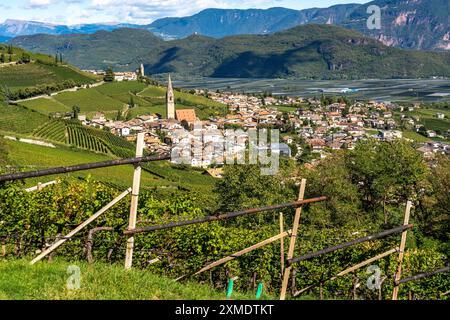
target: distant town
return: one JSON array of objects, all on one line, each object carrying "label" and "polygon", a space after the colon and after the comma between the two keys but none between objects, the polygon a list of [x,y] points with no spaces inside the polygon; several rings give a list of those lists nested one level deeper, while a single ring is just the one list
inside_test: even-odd
[{"label": "distant town", "polygon": [[[195,109],[177,109],[175,104],[176,94],[169,75],[167,87],[166,104],[167,118],[157,114],[141,115],[126,121],[106,119],[105,114],[99,112],[89,120],[86,115],[80,114],[77,118],[85,125],[107,130],[130,141],[135,141],[137,132],[146,132],[146,148],[151,152],[162,154],[170,152],[172,144],[180,142],[174,133],[183,130],[187,133],[184,137],[193,144],[201,143],[206,151],[211,143],[223,143],[226,135],[225,130],[231,128],[244,130],[239,139],[248,139],[247,129],[268,128],[280,129],[282,141],[277,144],[277,151],[288,157],[303,157],[305,161],[314,164],[318,159],[322,159],[335,150],[352,149],[359,140],[371,138],[388,141],[405,137],[399,127],[408,127],[430,139],[429,142],[419,143],[417,149],[428,159],[439,153],[450,155],[450,146],[446,142],[430,140],[439,137],[443,139],[450,136],[450,130],[439,135],[434,130],[425,130],[416,117],[402,114],[404,112],[411,112],[421,107],[419,102],[407,107],[388,102],[378,101],[356,102],[352,103],[343,98],[311,98],[280,96],[265,94],[258,96],[247,94],[196,89],[192,93],[209,98],[227,106],[227,115],[220,117],[212,117],[202,121],[197,117]],[[191,165],[198,167],[208,167],[215,163],[224,163],[213,158],[206,152],[193,155]],[[124,72],[114,73],[115,81],[136,81],[140,75],[144,75],[144,70],[142,65],[136,72]],[[202,135],[193,132],[194,124],[202,127]],[[104,71],[84,70],[99,75],[104,75]],[[442,113],[436,113],[435,118],[442,119],[446,116]],[[400,112],[400,119],[395,119],[394,112]]]}]

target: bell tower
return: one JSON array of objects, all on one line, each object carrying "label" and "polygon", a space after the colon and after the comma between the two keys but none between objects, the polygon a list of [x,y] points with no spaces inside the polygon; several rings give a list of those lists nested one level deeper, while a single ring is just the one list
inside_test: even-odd
[{"label": "bell tower", "polygon": [[174,95],[171,78],[169,74],[169,76],[167,89],[166,98],[166,103],[167,119],[175,119],[175,106]]}]

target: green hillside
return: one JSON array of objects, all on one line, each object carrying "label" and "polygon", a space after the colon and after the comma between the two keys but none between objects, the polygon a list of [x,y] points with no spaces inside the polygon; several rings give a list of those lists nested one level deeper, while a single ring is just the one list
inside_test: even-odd
[{"label": "green hillside", "polygon": [[[70,262],[59,260],[52,263],[42,262],[31,267],[26,260],[17,260],[15,261],[0,261],[0,300],[124,300],[179,300],[194,300],[225,299],[227,293],[212,289],[208,286],[192,282],[184,283],[176,282],[169,278],[153,274],[144,270],[134,269],[126,272],[121,264],[110,265],[103,263],[88,264],[80,261]],[[78,266],[82,277],[79,290],[68,290],[66,285],[68,276],[67,268],[74,265]],[[249,300],[254,298],[254,294],[248,293],[234,292],[232,298]],[[270,299],[271,297],[263,294],[262,299]]]},{"label": "green hillside", "polygon": [[8,90],[11,99],[18,99],[40,94],[47,94],[51,92],[69,88],[77,85],[90,84],[95,82],[100,79],[92,75],[83,72],[74,67],[59,61],[55,62],[55,57],[46,55],[29,52],[19,48],[6,46],[0,44],[0,56],[4,56],[4,62],[0,62],[0,82],[3,96]]},{"label": "green hillside", "polygon": [[[7,163],[15,167],[27,168],[26,170],[35,170],[59,166],[63,166],[103,161],[116,158],[110,155],[95,153],[77,148],[59,145],[55,148],[41,146],[15,141],[8,140],[0,138],[0,141],[5,144],[8,152],[7,157]],[[214,178],[203,174],[202,170],[185,169],[174,167],[167,161],[144,164],[141,180],[143,189],[156,188],[160,191],[177,189],[179,187],[190,190],[205,191],[210,191],[214,184]],[[89,174],[95,180],[109,183],[121,189],[131,186],[133,178],[133,166],[120,166],[83,171],[72,173],[70,175],[75,177],[86,178]],[[53,180],[58,176],[47,176],[49,177],[28,179],[26,181],[27,186],[31,186],[35,185],[40,181],[49,181]]]},{"label": "green hillside", "polygon": [[[162,86],[148,86],[142,83],[135,81],[121,82],[107,83],[94,88],[84,89],[72,92],[64,92],[53,96],[25,101],[20,102],[21,105],[29,109],[34,110],[46,115],[58,112],[70,112],[73,106],[78,106],[83,114],[92,117],[97,112],[103,112],[110,119],[115,119],[119,111],[124,112],[124,116],[131,118],[141,115],[156,113],[164,117],[166,116],[165,98],[166,88]],[[205,119],[211,116],[224,115],[227,109],[225,105],[202,96],[197,96],[187,92],[175,90],[176,108],[180,109],[195,108],[198,118]],[[130,106],[131,98],[134,103],[134,108]]]},{"label": "green hillside", "polygon": [[135,57],[144,55],[155,47],[163,43],[163,40],[145,30],[123,28],[109,32],[105,31],[99,31],[93,34],[63,35],[56,36],[56,35],[41,34],[30,36],[17,37],[14,41],[14,45],[38,52],[53,54],[56,52],[61,52],[67,61],[83,69],[104,69],[108,66],[113,66],[115,70],[131,70],[136,69],[140,64],[133,60]]},{"label": "green hillside", "polygon": [[48,117],[42,114],[32,110],[19,106],[10,105],[6,105],[0,102],[0,132],[11,132],[25,134],[30,134],[37,128],[44,123],[48,121]]},{"label": "green hillside", "polygon": [[[96,68],[100,65],[105,65],[105,60],[117,69],[131,69],[143,62],[148,74],[178,73],[184,76],[197,76],[255,78],[342,79],[389,78],[418,78],[436,76],[450,76],[450,53],[404,50],[386,46],[380,42],[355,31],[336,26],[308,24],[271,34],[259,35],[237,35],[216,39],[198,35],[193,35],[180,40],[165,41],[147,40],[155,35],[142,30],[122,29],[111,32],[103,32],[108,41],[90,41],[86,35],[71,35],[68,61],[84,68]],[[68,40],[67,36],[53,36],[38,35],[17,38],[12,42],[26,48],[48,52],[54,52],[57,44],[61,49]],[[122,47],[123,60],[110,59],[110,54],[115,55],[120,41],[127,41],[127,46]],[[144,44],[148,46],[147,50],[140,50]],[[87,56],[87,52],[96,53]],[[128,60],[126,64],[118,62]]]},{"label": "green hillside", "polygon": [[192,36],[182,40],[164,42],[164,46],[150,52],[145,58],[147,70],[152,73],[174,73],[220,77],[255,78],[278,78],[330,79],[391,78],[415,78],[435,76],[450,76],[450,54],[403,50],[386,46],[357,32],[334,26],[310,24],[269,35],[251,35],[231,36],[216,40],[198,36]]}]

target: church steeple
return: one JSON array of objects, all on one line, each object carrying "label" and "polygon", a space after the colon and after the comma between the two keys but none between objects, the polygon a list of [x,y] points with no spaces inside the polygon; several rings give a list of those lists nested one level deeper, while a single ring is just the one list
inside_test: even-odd
[{"label": "church steeple", "polygon": [[171,78],[170,74],[169,74],[167,90],[166,99],[166,103],[167,119],[175,119],[175,106],[174,95]]}]

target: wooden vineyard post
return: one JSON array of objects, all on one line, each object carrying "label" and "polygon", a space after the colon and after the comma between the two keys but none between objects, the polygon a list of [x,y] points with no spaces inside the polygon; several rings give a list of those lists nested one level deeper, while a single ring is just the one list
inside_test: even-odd
[{"label": "wooden vineyard post", "polygon": [[[330,281],[334,280],[339,277],[343,276],[360,268],[380,259],[390,255],[396,252],[397,251],[399,251],[398,248],[394,248],[390,250],[389,250],[374,257],[368,259],[355,265],[344,270],[340,272],[335,276],[326,281]],[[310,285],[298,291],[294,294],[294,298],[295,297],[308,290],[314,287],[314,285]]]},{"label": "wooden vineyard post", "polygon": [[[138,198],[140,189],[141,167],[139,163],[135,167],[134,173],[133,184],[132,188],[131,201],[128,230],[132,230],[136,228],[137,212],[138,202]],[[125,269],[130,269],[132,265],[132,261],[134,245],[134,237],[132,234],[127,241],[126,253],[125,264]],[[138,133],[137,137],[136,154],[136,158],[139,158],[143,156],[144,142],[144,133]]]},{"label": "wooden vineyard post", "polygon": [[282,239],[290,234],[291,230],[287,231],[267,239],[263,241],[239,251],[219,260],[209,264],[201,269],[192,275],[197,275],[203,272],[227,262],[232,260],[254,250],[262,247],[267,245],[280,239]]},{"label": "wooden vineyard post", "polygon": [[[397,300],[398,296],[399,286],[399,282],[401,277],[402,269],[402,264],[406,242],[407,236],[407,229],[402,232],[402,233],[400,245],[399,250],[399,258],[397,271],[395,275],[393,293],[392,300]],[[409,220],[411,208],[412,204],[411,201],[407,201],[407,203],[404,218],[404,225],[408,225],[409,224]]]},{"label": "wooden vineyard post", "polygon": [[[293,258],[296,241],[300,220],[303,205],[296,209],[290,241],[287,258],[288,260]],[[291,266],[289,265],[284,271],[280,296],[280,300],[285,300],[286,293],[290,274]],[[300,201],[304,199],[304,196],[306,184],[306,179],[302,179],[301,182],[298,199]]]},{"label": "wooden vineyard post", "polygon": [[[284,261],[284,238],[281,238],[280,241],[280,258],[281,272],[281,276],[283,276],[285,266]],[[281,212],[280,212],[279,219],[280,226],[280,230],[279,233],[283,235],[284,229],[283,213]]]}]

